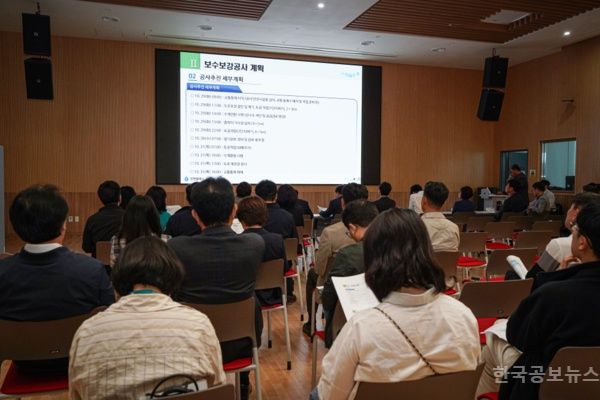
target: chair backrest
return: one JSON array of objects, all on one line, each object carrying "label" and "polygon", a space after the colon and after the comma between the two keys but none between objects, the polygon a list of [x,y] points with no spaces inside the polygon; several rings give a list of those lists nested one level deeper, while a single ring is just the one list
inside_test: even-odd
[{"label": "chair backrest", "polygon": [[172,396],[169,396],[168,399],[179,400],[177,399],[186,400],[235,400],[235,392],[233,384],[224,384],[196,392]]},{"label": "chair backrest", "polygon": [[475,316],[479,318],[493,317],[497,318],[508,317],[517,308],[521,301],[529,295],[533,283],[533,279],[526,279],[524,280],[494,281],[480,282],[468,282],[463,286],[459,300],[469,307]]},{"label": "chair backrest", "polygon": [[274,288],[281,288],[283,291],[284,281],[284,259],[276,259],[274,260],[268,261],[261,263],[258,268],[257,273],[255,286],[255,290],[269,289]]},{"label": "chair backrest", "polygon": [[102,264],[106,265],[110,265],[111,242],[109,241],[99,241],[97,242],[96,243],[96,259],[103,263]]},{"label": "chair backrest", "polygon": [[526,231],[522,232],[519,232],[514,244],[514,248],[537,248],[539,255],[545,250],[545,248],[552,238],[552,232],[548,231]]},{"label": "chair backrest", "polygon": [[286,260],[290,261],[295,265],[297,262],[297,254],[298,240],[295,238],[285,238],[284,241]]},{"label": "chair backrest", "polygon": [[506,249],[494,250],[489,256],[486,271],[487,276],[496,275],[505,275],[506,271],[511,269],[506,259],[507,256],[512,255],[519,257],[527,268],[530,269],[534,262],[534,260],[537,254],[537,248],[524,248],[516,249]]},{"label": "chair backrest", "polygon": [[512,239],[512,235],[516,227],[516,222],[512,221],[505,222],[487,222],[483,230],[488,233],[488,237],[492,239],[500,240],[507,239]]},{"label": "chair backrest", "polygon": [[488,222],[492,222],[493,220],[491,216],[474,216],[476,217],[472,217],[468,218],[467,222],[467,226],[466,228],[467,232],[479,232],[484,231],[485,227],[485,226]]},{"label": "chair backrest", "polygon": [[338,301],[335,308],[334,315],[332,323],[332,327],[333,339],[335,340],[339,332],[343,327],[347,321],[345,314],[343,310],[339,301]]},{"label": "chair backrest", "polygon": [[68,357],[72,341],[77,330],[84,321],[107,307],[98,307],[90,313],[58,320],[33,322],[27,321],[16,321],[0,320],[0,361],[5,360],[42,360]]},{"label": "chair backrest", "polygon": [[487,232],[461,232],[460,235],[459,252],[465,253],[476,252],[485,252],[485,245],[487,238]]},{"label": "chair backrest", "polygon": [[456,271],[457,267],[457,263],[459,256],[459,252],[435,252],[434,256],[444,271],[445,277],[447,279],[457,275]]},{"label": "chair backrest", "polygon": [[255,301],[254,296],[238,302],[222,304],[208,304],[186,303],[185,304],[202,312],[209,318],[214,328],[219,341],[222,342],[245,338],[250,338],[253,342],[253,346],[256,347],[255,318]]},{"label": "chair backrest", "polygon": [[534,221],[533,217],[529,216],[519,215],[512,215],[514,216],[509,216],[505,218],[502,219],[506,221],[507,222],[515,222],[516,226],[515,230],[531,230],[533,225]]},{"label": "chair backrest", "polygon": [[532,230],[535,231],[548,231],[552,232],[552,237],[558,237],[560,234],[560,230],[563,225],[563,221],[559,220],[555,220],[551,221],[537,221],[533,223]]},{"label": "chair backrest", "polygon": [[445,398],[455,400],[473,400],[475,397],[475,393],[483,368],[483,364],[479,364],[476,370],[470,371],[464,371],[453,373],[431,376],[418,380],[383,383],[360,382],[358,388],[355,400],[390,399],[401,399],[421,400],[440,399]]},{"label": "chair backrest", "polygon": [[465,224],[468,220],[470,218],[475,216],[476,214],[473,212],[456,212],[452,214],[452,218],[454,222],[458,224],[459,223]]},{"label": "chair backrest", "polygon": [[524,214],[524,212],[503,212],[502,215],[502,220],[509,220],[507,219],[513,216],[523,216]]},{"label": "chair backrest", "polygon": [[0,260],[5,259],[12,256],[14,254],[8,253],[1,253],[0,256]]},{"label": "chair backrest", "polygon": [[[598,382],[598,376],[590,373],[590,368],[593,373],[598,374],[598,361],[600,358],[600,347],[562,347],[554,356],[545,374],[544,381],[540,386],[539,395],[540,400],[590,399],[600,399],[600,385]],[[550,371],[554,371],[554,378]]]},{"label": "chair backrest", "polygon": [[311,218],[309,219],[304,219],[304,228],[305,234],[311,237],[312,237],[313,233],[313,219]]}]

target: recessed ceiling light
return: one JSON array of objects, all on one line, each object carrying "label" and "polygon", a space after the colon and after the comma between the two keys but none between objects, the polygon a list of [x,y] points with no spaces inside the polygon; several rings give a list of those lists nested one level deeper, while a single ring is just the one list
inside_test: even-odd
[{"label": "recessed ceiling light", "polygon": [[441,53],[441,52],[445,52],[446,50],[446,48],[444,47],[437,47],[439,48],[435,48],[431,49],[432,52]]},{"label": "recessed ceiling light", "polygon": [[101,18],[103,22],[118,22],[121,20],[117,17],[113,16],[102,16],[102,18]]},{"label": "recessed ceiling light", "polygon": [[569,31],[565,31],[563,34],[563,36],[567,37],[565,36],[570,36],[571,34],[571,32]]},{"label": "recessed ceiling light", "polygon": [[210,31],[214,28],[212,26],[208,25],[200,25],[198,26],[201,30],[206,31]]},{"label": "recessed ceiling light", "polygon": [[318,8],[323,9],[325,6],[326,5],[322,2],[321,2],[317,4]]},{"label": "recessed ceiling light", "polygon": [[374,44],[375,42],[371,40],[369,40],[361,42],[361,45],[365,46],[369,46]]}]

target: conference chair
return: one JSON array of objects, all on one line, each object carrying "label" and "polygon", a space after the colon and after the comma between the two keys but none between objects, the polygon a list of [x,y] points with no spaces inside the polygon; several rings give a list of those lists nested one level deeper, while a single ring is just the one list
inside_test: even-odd
[{"label": "conference chair", "polygon": [[474,216],[476,217],[472,217],[468,218],[467,222],[466,231],[469,232],[480,232],[485,230],[485,226],[488,222],[492,222],[493,220],[494,219],[490,216]]},{"label": "conference chair", "polygon": [[470,278],[470,273],[472,269],[485,269],[487,262],[487,252],[486,250],[487,232],[460,232],[459,252],[463,254],[458,258],[457,266],[461,272],[461,281]]},{"label": "conference chair", "polygon": [[502,218],[507,222],[515,222],[516,226],[515,230],[521,231],[524,230],[531,230],[533,225],[534,221],[533,217],[529,216],[519,215],[512,215],[514,216],[509,216],[506,218]]},{"label": "conference chair", "polygon": [[538,252],[538,255],[541,255],[552,238],[552,232],[548,231],[522,231],[524,232],[519,232],[515,240],[514,245],[515,248],[537,248]]},{"label": "conference chair", "polygon": [[34,322],[26,321],[14,321],[0,320],[0,365],[5,361],[11,361],[4,379],[0,387],[0,398],[15,398],[36,396],[68,390],[68,377],[66,373],[61,376],[28,376],[20,374],[12,361],[43,360],[68,358],[72,341],[76,331],[84,321],[107,307],[98,307],[89,313],[59,320]]},{"label": "conference chair", "polygon": [[552,232],[552,237],[554,238],[560,236],[560,229],[564,226],[564,221],[560,220],[555,220],[551,221],[537,221],[533,223],[532,230],[535,231],[548,231]]},{"label": "conference chair", "polygon": [[291,349],[287,308],[287,295],[285,290],[286,284],[285,279],[282,279],[282,274],[281,269],[284,261],[283,258],[264,262],[260,265],[257,272],[255,290],[271,289],[278,288],[282,291],[282,301],[278,304],[262,306],[260,307],[262,311],[267,313],[268,333],[268,348],[272,348],[272,341],[271,312],[280,310],[283,311],[284,317],[285,334],[287,353],[287,369],[291,371]]},{"label": "conference chair", "polygon": [[523,280],[495,281],[483,282],[469,282],[464,285],[459,298],[473,313],[477,319],[480,333],[480,341],[482,345],[486,342],[484,331],[488,328],[493,325],[497,318],[502,318],[509,317],[518,306],[522,300],[529,295],[533,283],[533,279],[525,279]]},{"label": "conference chair", "polygon": [[[284,275],[286,280],[289,279],[296,279],[297,283],[297,291],[300,302],[300,320],[303,321],[304,319],[304,306],[300,274],[298,266],[297,244],[298,242],[296,238],[288,238],[284,239],[285,253],[287,262],[291,263],[291,267]],[[287,297],[287,284],[285,284],[285,293]]]},{"label": "conference chair", "polygon": [[[252,342],[252,357],[243,357],[223,364],[225,373],[235,374],[236,396],[238,400],[241,398],[240,387],[240,373],[253,370],[255,374],[256,400],[262,400],[260,369],[255,328],[255,300],[253,296],[242,301],[224,304],[205,304],[187,303],[185,304],[200,311],[208,317],[215,330],[218,339],[221,343],[240,339],[249,338]],[[279,280],[281,283],[281,259],[278,264],[279,276]]]},{"label": "conference chair", "polygon": [[508,218],[515,216],[523,216],[524,214],[524,212],[503,212],[502,215],[502,220],[508,220]]},{"label": "conference chair", "polygon": [[[460,283],[457,277],[457,265],[459,258],[459,252],[435,252],[434,256],[442,268],[444,272],[446,285],[447,288],[446,293],[450,295],[457,293],[457,291],[460,291]],[[458,289],[454,290],[455,286]]]},{"label": "conference chair", "polygon": [[475,370],[430,376],[417,380],[383,383],[359,382],[355,400],[392,399],[429,400],[434,399],[471,400],[475,399],[475,394],[480,377],[484,367],[483,363],[478,365]]},{"label": "conference chair", "polygon": [[173,400],[231,400],[235,399],[235,392],[233,384],[224,384],[217,386],[213,387],[203,390],[196,392],[172,396],[168,396],[168,399]]},{"label": "conference chair", "polygon": [[318,344],[317,342],[320,340],[325,342],[325,332],[324,328],[317,330],[316,327],[316,322],[318,305],[321,304],[320,293],[322,291],[322,287],[319,287],[314,290],[312,298],[313,299],[312,303],[310,307],[311,319],[311,331],[312,353],[311,378],[311,388],[314,388],[316,385],[316,379]]},{"label": "conference chair", "polygon": [[96,244],[96,256],[95,258],[103,264],[103,265],[108,266],[110,265],[111,243],[110,241],[98,241]]},{"label": "conference chair", "polygon": [[509,244],[513,237],[513,233],[516,228],[516,223],[511,221],[507,222],[487,222],[483,230],[488,233],[488,239],[493,240],[485,245],[487,250],[507,249],[513,247]]},{"label": "conference chair", "polygon": [[457,212],[453,214],[447,218],[452,220],[452,222],[453,222],[459,226],[459,231],[464,231],[464,230],[469,218],[474,217],[476,214],[473,212]]},{"label": "conference chair", "polygon": [[522,260],[525,266],[529,269],[534,265],[537,254],[537,248],[511,248],[513,249],[495,250],[488,255],[488,261],[486,271],[486,276],[487,280],[504,280],[504,277],[507,271],[512,269],[506,259],[510,255],[518,257]]}]

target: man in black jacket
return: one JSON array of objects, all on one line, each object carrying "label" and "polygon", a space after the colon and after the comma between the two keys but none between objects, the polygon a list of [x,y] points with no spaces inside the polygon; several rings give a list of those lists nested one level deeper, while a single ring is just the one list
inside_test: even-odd
[{"label": "man in black jacket", "polygon": [[500,211],[496,213],[495,218],[497,220],[501,220],[502,216],[505,212],[523,212],[527,209],[528,203],[526,199],[520,194],[520,184],[518,180],[509,180],[506,185],[505,189],[509,196],[504,202]]},{"label": "man in black jacket", "polygon": [[175,237],[183,235],[188,236],[192,236],[200,233],[201,230],[198,224],[194,219],[192,215],[191,198],[191,193],[196,182],[186,186],[186,199],[190,205],[183,207],[173,214],[168,222],[164,233],[172,237]]},{"label": "man in black jacket", "polygon": [[87,219],[84,229],[82,244],[82,248],[86,253],[91,253],[92,257],[96,257],[96,243],[99,241],[110,241],[112,236],[116,235],[121,227],[124,211],[119,205],[120,197],[120,187],[118,183],[114,181],[104,181],[98,188],[97,194],[103,205],[98,211]]},{"label": "man in black jacket", "polygon": [[341,202],[342,198],[342,190],[344,185],[338,185],[335,189],[336,197],[330,201],[327,209],[319,213],[322,218],[328,219],[333,217],[337,214],[340,214],[342,211],[342,206]]},{"label": "man in black jacket", "polygon": [[396,207],[396,203],[393,199],[389,198],[389,194],[391,193],[392,187],[390,183],[386,182],[382,182],[379,186],[379,189],[381,197],[377,200],[373,202],[379,212],[382,212],[388,209]]}]

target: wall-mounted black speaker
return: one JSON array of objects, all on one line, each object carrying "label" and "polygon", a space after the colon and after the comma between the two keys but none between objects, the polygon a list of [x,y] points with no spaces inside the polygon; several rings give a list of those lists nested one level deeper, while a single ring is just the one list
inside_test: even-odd
[{"label": "wall-mounted black speaker", "polygon": [[486,121],[498,121],[502,105],[504,94],[502,91],[491,89],[483,89],[481,94],[478,111],[477,115],[479,119]]},{"label": "wall-mounted black speaker", "polygon": [[25,60],[25,72],[27,92],[27,99],[42,99],[53,100],[52,70],[50,59],[41,58],[30,58]]},{"label": "wall-mounted black speaker", "polygon": [[37,14],[27,14],[23,13],[22,16],[23,40],[24,54],[51,56],[50,24],[50,17],[48,16]]},{"label": "wall-mounted black speaker", "polygon": [[483,78],[483,87],[500,88],[505,88],[506,84],[506,77],[508,65],[508,58],[504,58],[497,56],[485,58],[485,64]]}]

